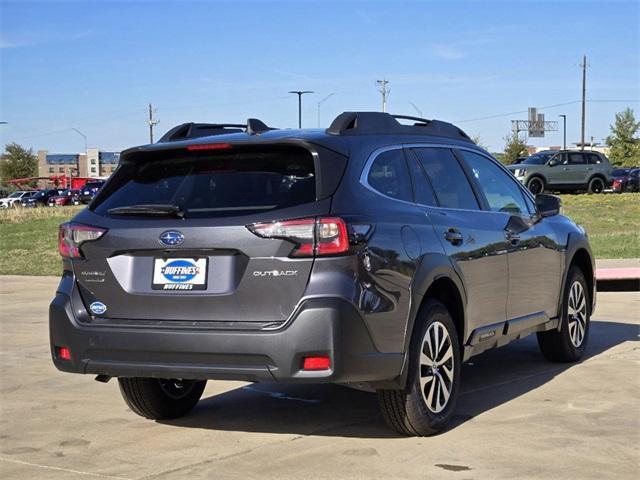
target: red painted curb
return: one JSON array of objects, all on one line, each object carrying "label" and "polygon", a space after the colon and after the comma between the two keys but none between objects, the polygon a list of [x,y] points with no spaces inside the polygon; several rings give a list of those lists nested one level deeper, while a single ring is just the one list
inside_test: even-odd
[{"label": "red painted curb", "polygon": [[640,268],[597,268],[595,274],[597,280],[625,280],[640,279]]}]

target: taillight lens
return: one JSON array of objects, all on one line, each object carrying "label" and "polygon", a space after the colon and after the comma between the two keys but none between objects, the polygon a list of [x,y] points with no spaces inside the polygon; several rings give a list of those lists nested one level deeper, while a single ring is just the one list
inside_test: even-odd
[{"label": "taillight lens", "polygon": [[84,242],[99,239],[106,231],[106,229],[78,224],[68,223],[60,224],[59,231],[59,252],[61,256],[68,258],[81,258],[82,254],[79,248]]},{"label": "taillight lens", "polygon": [[346,224],[341,218],[333,217],[324,217],[320,218],[310,218],[249,225],[247,228],[253,233],[263,238],[280,238],[294,242],[297,246],[290,256],[297,257],[305,257],[342,254],[349,250],[349,242]]}]

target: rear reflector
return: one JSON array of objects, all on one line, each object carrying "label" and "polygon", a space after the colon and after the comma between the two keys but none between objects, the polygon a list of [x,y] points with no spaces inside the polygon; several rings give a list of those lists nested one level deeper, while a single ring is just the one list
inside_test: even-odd
[{"label": "rear reflector", "polygon": [[215,144],[207,144],[189,145],[186,147],[188,151],[194,151],[215,150],[219,150],[228,149],[232,148],[232,145],[227,143],[219,143]]},{"label": "rear reflector", "polygon": [[309,218],[267,223],[254,224],[246,227],[253,233],[263,238],[281,238],[297,244],[297,246],[291,254],[292,257],[306,257],[342,254],[349,251],[349,241],[346,224],[341,218],[333,217],[322,217],[320,218]]},{"label": "rear reflector", "polygon": [[56,355],[57,358],[63,360],[67,360],[67,361],[71,360],[71,354],[70,350],[66,347],[55,347]]},{"label": "rear reflector", "polygon": [[304,357],[303,364],[303,370],[311,371],[326,370],[330,369],[331,363],[329,356],[312,356],[310,357]]}]

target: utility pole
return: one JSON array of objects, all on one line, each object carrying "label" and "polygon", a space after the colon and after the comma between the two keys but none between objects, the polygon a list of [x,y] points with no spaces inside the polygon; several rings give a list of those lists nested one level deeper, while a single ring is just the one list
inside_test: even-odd
[{"label": "utility pole", "polygon": [[317,103],[317,123],[318,129],[321,125],[321,119],[320,110],[323,103],[325,102],[334,95],[335,95],[335,93],[331,93],[325,97]]},{"label": "utility pole", "polygon": [[154,110],[151,103],[149,103],[148,108],[148,114],[149,116],[148,121],[150,133],[150,143],[153,143],[153,130],[154,126],[158,124],[160,120],[155,120],[154,117]]},{"label": "utility pole", "polygon": [[302,95],[306,94],[315,93],[312,91],[290,91],[287,93],[296,94],[298,95],[298,127],[302,129]]},{"label": "utility pole", "polygon": [[376,80],[377,85],[378,84],[382,97],[382,112],[386,112],[387,110],[387,96],[389,95],[390,91],[389,87],[388,86],[389,81],[384,78],[381,80]]},{"label": "utility pole", "polygon": [[564,114],[558,116],[563,118],[563,150],[566,150],[566,115]]},{"label": "utility pole", "polygon": [[584,150],[585,142],[585,130],[586,108],[586,71],[587,65],[586,54],[583,58],[582,64],[580,65],[582,68],[582,107],[581,130],[581,150]]}]

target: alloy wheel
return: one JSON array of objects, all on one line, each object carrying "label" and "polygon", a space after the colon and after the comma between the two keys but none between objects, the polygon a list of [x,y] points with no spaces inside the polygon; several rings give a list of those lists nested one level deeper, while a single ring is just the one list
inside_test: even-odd
[{"label": "alloy wheel", "polygon": [[448,403],[453,386],[454,372],[454,358],[452,342],[446,327],[441,323],[437,321],[429,325],[422,340],[419,363],[419,378],[422,397],[428,409],[434,413],[442,412]]},{"label": "alloy wheel", "polygon": [[542,193],[543,189],[542,183],[540,179],[534,178],[529,183],[529,189],[534,195]]},{"label": "alloy wheel", "polygon": [[575,281],[572,285],[570,290],[568,304],[568,330],[570,339],[574,347],[579,348],[582,344],[585,337],[587,325],[587,306],[585,294],[582,285],[579,281]]}]

